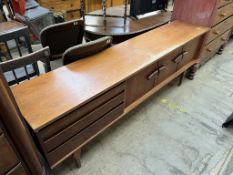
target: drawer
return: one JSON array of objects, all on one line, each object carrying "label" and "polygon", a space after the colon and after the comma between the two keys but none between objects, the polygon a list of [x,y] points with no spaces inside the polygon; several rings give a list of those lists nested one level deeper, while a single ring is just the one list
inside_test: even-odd
[{"label": "drawer", "polygon": [[182,59],[182,48],[180,48],[176,50],[164,57],[158,62],[158,75],[157,73],[158,77],[156,79],[156,84],[158,84],[165,80],[165,79],[171,75],[175,72],[176,72],[177,68],[177,64],[174,61],[174,59],[181,57]]},{"label": "drawer", "polygon": [[55,12],[63,11],[67,11],[80,9],[80,1],[78,0],[40,0],[40,4],[45,7],[50,9]]},{"label": "drawer", "polygon": [[123,83],[115,87],[103,94],[89,102],[90,103],[85,104],[73,112],[72,112],[66,116],[60,119],[59,119],[43,129],[39,131],[38,135],[39,135],[40,140],[45,141],[61,132],[62,131],[73,124],[79,120],[84,116],[92,112],[96,109],[104,104],[113,98],[121,93],[125,90],[125,83]]},{"label": "drawer", "polygon": [[65,15],[65,20],[67,21],[75,19],[79,19],[80,17],[80,10],[73,10],[71,11],[67,11]]},{"label": "drawer", "polygon": [[211,29],[211,30],[208,34],[207,38],[207,42],[205,43],[208,43],[212,41],[221,35],[226,31],[232,28],[233,26],[233,16],[229,17],[231,18],[228,18]]},{"label": "drawer", "polygon": [[218,8],[220,8],[224,6],[233,2],[233,0],[219,0]]},{"label": "drawer", "polygon": [[24,169],[22,165],[20,164],[22,163],[19,164],[7,173],[6,175],[27,175],[27,174]]},{"label": "drawer", "polygon": [[233,14],[233,3],[230,4],[221,8],[217,10],[214,22],[214,26],[215,25],[219,23]]},{"label": "drawer", "polygon": [[78,134],[73,137],[68,141],[54,150],[52,152],[48,153],[48,161],[51,167],[52,167],[60,160],[70,154],[71,154],[83,144],[94,136],[103,129],[107,127],[109,125],[115,120],[122,114],[123,114],[124,108],[124,104],[121,104],[115,108],[111,111],[95,122],[82,131]]},{"label": "drawer", "polygon": [[128,106],[152,89],[154,87],[155,81],[156,76],[151,76],[153,73],[157,68],[158,67],[157,62],[156,62],[142,70],[137,73],[130,78],[126,81],[126,106]]},{"label": "drawer", "polygon": [[190,62],[194,60],[198,60],[198,58],[197,57],[199,52],[198,52],[201,46],[199,45],[200,43],[200,39],[202,38],[198,37],[200,38],[197,38],[191,41],[185,45],[184,44],[183,51],[183,55],[182,59],[178,64],[177,70],[178,69],[179,69],[186,65]]},{"label": "drawer", "polygon": [[231,30],[228,31],[224,33],[224,34],[220,36],[216,39],[203,48],[203,50],[201,56],[201,62],[202,62],[208,58],[214,55],[219,49],[219,48],[227,42],[229,38],[229,36],[231,32]]},{"label": "drawer", "polygon": [[44,146],[46,150],[46,152],[50,152],[51,151],[57,147],[64,143],[75,135],[82,131],[82,130],[86,128],[93,123],[103,116],[108,113],[119,105],[123,103],[124,103],[124,92],[121,92],[121,93],[112,98],[108,101],[88,114],[83,117],[79,120],[63,130],[51,138],[44,142]]},{"label": "drawer", "polygon": [[15,166],[19,161],[11,146],[8,142],[5,136],[4,135],[3,133],[1,136],[0,134],[0,174],[4,174],[5,173]]}]

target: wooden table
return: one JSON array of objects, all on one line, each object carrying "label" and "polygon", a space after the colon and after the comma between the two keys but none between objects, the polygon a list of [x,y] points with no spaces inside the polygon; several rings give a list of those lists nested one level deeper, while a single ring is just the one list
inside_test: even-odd
[{"label": "wooden table", "polygon": [[[171,18],[171,12],[163,12],[160,14],[142,19],[138,20],[129,17],[129,9],[128,7],[126,22],[123,17],[124,15],[124,6],[116,6],[118,7],[113,7],[107,8],[107,15],[106,20],[101,16],[91,16],[95,14],[100,15],[102,15],[102,10],[95,11],[90,13],[85,16],[85,25],[86,37],[92,40],[96,39],[100,37],[109,35],[113,37],[113,43],[116,44],[150,30],[165,24],[169,22]],[[112,16],[114,17],[109,17]]]},{"label": "wooden table", "polygon": [[51,168],[53,168],[69,156],[73,154],[79,163],[81,147],[92,139],[101,132],[123,117],[123,116],[175,78],[179,76],[192,66],[198,62],[199,45],[202,43],[202,37],[208,30],[208,28],[190,25],[179,21],[176,21],[171,23],[150,31],[120,44],[114,46],[100,53],[55,70],[36,78],[11,88],[13,92],[20,109],[25,119],[34,132],[41,145],[43,152]]}]

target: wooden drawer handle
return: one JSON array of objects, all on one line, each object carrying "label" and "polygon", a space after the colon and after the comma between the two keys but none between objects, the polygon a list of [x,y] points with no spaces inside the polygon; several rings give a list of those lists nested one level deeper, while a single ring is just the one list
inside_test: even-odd
[{"label": "wooden drawer handle", "polygon": [[188,53],[189,52],[185,51],[183,52],[171,61],[175,62],[173,63],[180,63],[182,61],[183,57],[184,56],[188,54]]},{"label": "wooden drawer handle", "polygon": [[220,31],[218,31],[214,30],[213,32],[214,34],[219,35],[220,33]]},{"label": "wooden drawer handle", "polygon": [[206,50],[209,52],[212,52],[212,49],[207,48]]},{"label": "wooden drawer handle", "polygon": [[220,16],[222,17],[226,17],[227,15],[227,13],[221,13]]},{"label": "wooden drawer handle", "polygon": [[159,69],[156,70],[150,74],[147,78],[147,80],[149,80],[153,79],[154,76],[158,76],[159,74]]},{"label": "wooden drawer handle", "polygon": [[225,38],[221,38],[222,41],[227,41],[227,39]]}]

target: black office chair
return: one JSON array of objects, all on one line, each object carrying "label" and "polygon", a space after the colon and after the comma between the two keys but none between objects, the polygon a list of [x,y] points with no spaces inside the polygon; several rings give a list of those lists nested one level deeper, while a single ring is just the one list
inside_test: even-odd
[{"label": "black office chair", "polygon": [[63,65],[66,65],[78,60],[95,54],[102,51],[107,48],[111,46],[112,42],[112,37],[108,36],[95,40],[87,43],[83,44],[71,47],[72,48],[67,49],[63,55]]},{"label": "black office chair", "polygon": [[34,69],[34,66],[31,65],[36,64],[40,61],[43,63],[44,63],[45,68],[45,72],[47,72],[51,71],[50,63],[49,58],[49,49],[50,48],[46,47],[45,48],[21,57],[17,59],[14,59],[3,62],[0,63],[0,67],[4,73],[6,79],[9,85],[18,84],[20,84],[18,83],[27,79],[30,80],[31,77],[38,76],[40,75],[39,69]]},{"label": "black office chair", "polygon": [[42,30],[40,35],[41,41],[43,47],[48,46],[49,46],[50,50],[50,60],[52,61],[61,58],[65,50],[75,45],[80,44],[82,43],[84,34],[84,24],[83,20],[74,20],[72,21],[66,22],[49,26],[45,28]]}]

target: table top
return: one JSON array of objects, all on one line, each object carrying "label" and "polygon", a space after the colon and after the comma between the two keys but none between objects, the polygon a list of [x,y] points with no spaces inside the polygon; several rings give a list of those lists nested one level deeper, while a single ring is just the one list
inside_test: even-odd
[{"label": "table top", "polygon": [[7,34],[18,30],[23,28],[27,28],[25,25],[16,21],[7,21],[9,22],[4,22],[0,23],[0,35]]},{"label": "table top", "polygon": [[[111,16],[120,16],[118,17],[106,17],[106,21],[103,20],[105,19],[101,16],[92,16],[86,15],[85,18],[85,30],[86,32],[98,35],[105,36],[107,35],[114,36],[130,35],[144,32],[152,29],[167,23],[170,21],[171,17],[171,12],[161,12],[160,14],[149,17],[143,19],[137,20],[130,17],[126,17],[126,23],[124,23],[124,18],[119,18],[124,16],[124,6],[115,6],[117,7],[113,7],[107,8],[107,15]],[[98,10],[90,13],[88,14],[102,14],[102,10]],[[127,16],[129,16],[129,8],[128,6]]]},{"label": "table top", "polygon": [[97,54],[62,67],[36,78],[11,88],[16,99],[18,105],[24,117],[33,130],[37,131],[70,112],[76,109],[112,87],[122,82],[143,68],[151,64],[172,51],[208,31],[209,28],[190,25],[179,21],[176,21],[150,31],[117,45]]}]

